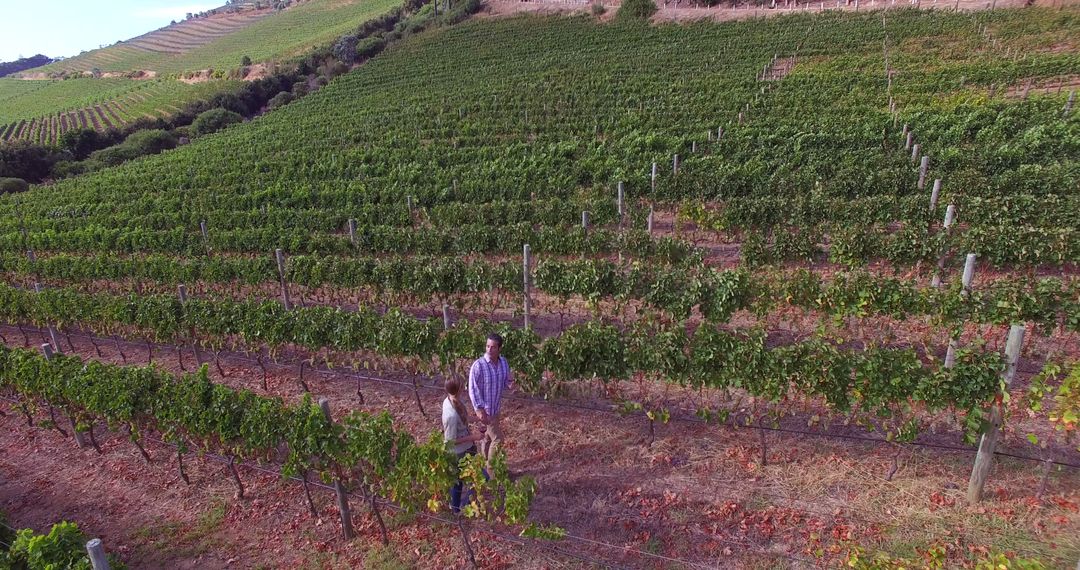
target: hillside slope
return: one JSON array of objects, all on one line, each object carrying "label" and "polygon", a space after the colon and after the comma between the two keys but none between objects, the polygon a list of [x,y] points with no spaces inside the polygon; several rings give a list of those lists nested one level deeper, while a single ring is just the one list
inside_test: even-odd
[{"label": "hillside slope", "polygon": [[399,4],[398,0],[307,0],[280,11],[263,10],[184,21],[130,40],[27,71],[23,75],[98,71],[124,73],[147,70],[162,75],[211,69],[225,71],[240,67],[242,58],[246,56],[256,63],[297,56],[314,47],[325,45],[345,32]]}]

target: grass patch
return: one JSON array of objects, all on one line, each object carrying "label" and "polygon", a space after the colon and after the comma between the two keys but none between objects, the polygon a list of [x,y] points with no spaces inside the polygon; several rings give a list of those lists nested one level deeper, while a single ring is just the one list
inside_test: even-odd
[{"label": "grass patch", "polygon": [[363,566],[365,569],[378,570],[408,570],[413,567],[401,558],[391,547],[379,545],[370,549],[364,557]]}]

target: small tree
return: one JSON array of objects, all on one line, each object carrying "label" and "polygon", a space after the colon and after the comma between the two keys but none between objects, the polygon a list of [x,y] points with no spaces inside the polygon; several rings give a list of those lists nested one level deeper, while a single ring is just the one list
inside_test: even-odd
[{"label": "small tree", "polygon": [[193,136],[198,137],[215,132],[230,124],[241,122],[243,118],[240,114],[221,108],[216,108],[204,112],[197,116],[191,125],[191,132]]},{"label": "small tree", "polygon": [[250,57],[246,55],[244,55],[241,61],[241,65],[246,67],[252,65],[252,61]]},{"label": "small tree", "polygon": [[616,14],[616,20],[623,22],[636,22],[647,21],[658,10],[654,0],[624,0]]}]

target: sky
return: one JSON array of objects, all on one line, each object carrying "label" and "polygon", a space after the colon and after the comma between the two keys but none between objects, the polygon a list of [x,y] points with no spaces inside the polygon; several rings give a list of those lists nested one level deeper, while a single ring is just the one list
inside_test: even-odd
[{"label": "sky", "polygon": [[50,57],[68,57],[134,37],[169,24],[171,20],[181,21],[187,12],[198,12],[225,4],[224,0],[29,0],[0,0],[0,22],[4,31],[0,35],[0,61],[9,61],[41,53]]}]

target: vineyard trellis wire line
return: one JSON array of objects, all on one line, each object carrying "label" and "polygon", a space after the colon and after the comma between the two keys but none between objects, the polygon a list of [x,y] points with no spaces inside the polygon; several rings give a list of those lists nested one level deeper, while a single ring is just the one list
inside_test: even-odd
[{"label": "vineyard trellis wire line", "polygon": [[[574,535],[567,533],[564,538],[626,552],[630,552],[648,558],[683,564],[692,567],[711,567],[690,561],[608,543]],[[263,466],[244,461],[235,463],[237,466],[280,477],[280,470],[273,470]],[[483,530],[499,538],[525,546],[531,542],[489,529]],[[421,517],[456,526],[457,522],[438,515],[424,512],[416,512]],[[582,557],[557,549],[561,553],[570,555],[597,565],[618,568],[609,562],[586,557]],[[404,512],[403,508],[386,499],[378,498],[377,503],[399,512]],[[328,491],[335,491],[334,487],[318,481],[308,481],[308,484]],[[229,464],[229,459],[214,453],[202,454],[222,463]],[[175,449],[177,445],[152,437],[147,437],[147,440]],[[809,559],[771,552],[769,554],[777,555],[797,561],[809,562]],[[715,538],[719,541],[740,546],[752,546],[754,545],[737,541]],[[532,540],[531,544],[546,547],[554,546],[538,540]],[[288,479],[297,482],[303,482],[300,477],[293,476]],[[353,497],[358,497],[353,490],[347,493]]]},{"label": "vineyard trellis wire line", "polygon": [[[670,420],[681,422],[707,425],[712,424],[722,427],[734,427],[738,429],[759,430],[824,438],[851,440],[880,444],[884,443],[968,453],[977,453],[975,448],[927,442],[898,442],[864,435],[820,432],[764,425],[739,426],[733,423],[709,421],[695,416],[674,414]],[[413,383],[356,373],[334,367],[329,368],[309,366],[309,370],[316,373],[354,380],[366,380],[405,387],[413,389]],[[507,395],[510,399],[529,403],[621,415],[617,409],[517,395]],[[117,341],[125,345],[145,350],[147,343],[142,341],[122,340],[81,333],[63,332],[67,336],[78,338]],[[223,354],[222,360],[260,366],[259,360],[235,354]],[[1038,463],[1046,463],[1046,458],[995,451],[996,455]],[[292,370],[292,364],[264,360],[261,365],[268,368],[276,366],[280,369]],[[1080,470],[1080,463],[1050,460],[1053,465]],[[41,334],[46,341],[47,330],[29,325],[21,325],[27,331]],[[443,387],[418,383],[416,387],[431,390],[443,391]],[[190,346],[185,345],[150,343],[155,346],[172,348]]]},{"label": "vineyard trellis wire line", "polygon": [[[333,376],[369,380],[412,388],[417,388],[413,384],[389,379],[337,371],[331,369],[313,368],[316,372]],[[766,431],[783,431],[821,437],[839,437],[843,439],[858,439],[869,442],[888,443],[881,439],[836,434],[827,434],[795,430],[781,430],[764,426],[750,426],[743,429],[752,429],[759,428]],[[518,396],[510,396],[514,399],[537,403],[542,402],[555,407],[570,407],[600,412],[619,413],[614,410],[574,404],[569,404]],[[862,511],[850,508],[847,509],[860,517],[850,517],[866,523],[876,524],[895,525],[896,521],[879,521]],[[257,365],[259,361],[239,356],[226,354],[223,359]],[[780,501],[790,501],[788,497],[783,497],[755,488],[754,493]],[[834,515],[804,506],[793,506],[801,511],[827,517]],[[923,447],[945,448],[957,451],[969,451],[963,448],[935,445],[923,445]],[[123,340],[123,344],[145,349],[145,344]],[[699,418],[680,418],[674,415],[674,419],[699,423],[705,422]],[[290,364],[270,363],[278,368],[291,369]],[[1037,540],[1032,542],[1053,548],[1053,544]],[[1019,547],[1016,549],[1032,554],[1046,555]],[[909,523],[898,526],[911,529],[920,528]],[[76,334],[69,335],[81,338],[91,338],[90,335]],[[442,390],[435,386],[421,385],[426,389]],[[1045,462],[1037,458],[1026,458],[1034,461]],[[1071,464],[1063,463],[1062,465],[1071,466]],[[1021,456],[1014,457],[1025,458]]]},{"label": "vineyard trellis wire line", "polygon": [[[666,556],[573,535],[568,533],[564,538],[615,550],[627,552],[650,558],[683,564],[692,567],[711,567],[685,560]],[[534,545],[593,564],[615,568],[611,563],[571,553],[540,541],[529,541],[487,529],[484,531],[501,539],[521,546]],[[259,465],[244,461],[236,462],[236,466],[281,477],[280,470],[275,471]],[[1066,560],[1055,555],[1038,552],[1020,547],[1013,548],[1025,554],[1042,556],[1060,562]],[[756,547],[750,543],[711,536],[712,540],[742,547]],[[425,518],[452,525],[457,522],[436,515],[420,512],[416,514]],[[771,551],[766,554],[784,557],[792,561],[814,563],[810,559]],[[202,455],[224,464],[229,464],[231,460],[217,454],[207,452]],[[405,510],[385,499],[377,499],[381,505],[400,512]],[[147,435],[146,440],[176,449],[176,445]],[[795,507],[807,513],[823,516],[834,516],[832,514],[802,507]],[[309,485],[332,491],[335,487],[316,481],[307,481]],[[753,493],[774,499],[784,499],[777,495],[755,489]],[[899,524],[894,521],[890,523],[865,519],[861,522],[876,524]],[[0,399],[17,404],[17,399],[1,396]],[[1054,548],[1053,544],[1041,541],[1031,541],[1038,544]],[[371,380],[378,380],[401,384],[400,382],[372,377]],[[287,478],[297,482],[304,481],[299,477],[293,476]],[[731,486],[719,484],[719,486],[734,490]],[[599,411],[605,411],[598,408],[590,408]],[[348,494],[355,497],[355,491]],[[905,528],[917,528],[912,525]],[[330,371],[316,370],[323,373]],[[848,507],[848,511],[856,511]]]}]

